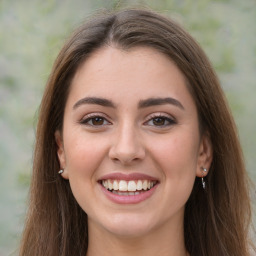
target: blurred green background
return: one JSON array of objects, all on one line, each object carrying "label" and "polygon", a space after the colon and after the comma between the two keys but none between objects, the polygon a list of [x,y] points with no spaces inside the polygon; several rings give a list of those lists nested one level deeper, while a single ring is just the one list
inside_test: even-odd
[{"label": "blurred green background", "polygon": [[[173,18],[185,27],[203,47],[213,64],[218,74],[228,99],[238,127],[246,161],[248,171],[252,180],[256,183],[256,169],[255,165],[256,145],[256,21],[256,0],[217,0],[213,1],[205,0],[151,0],[145,1],[83,0],[63,1],[57,0],[32,1],[26,0],[0,0],[0,208],[0,256],[8,255],[14,252],[17,247],[20,234],[22,230],[32,163],[32,155],[37,115],[37,111],[45,84],[54,60],[63,43],[73,29],[96,10],[101,9],[116,9],[128,6],[147,6]],[[253,200],[255,205],[255,192],[253,192]]]}]

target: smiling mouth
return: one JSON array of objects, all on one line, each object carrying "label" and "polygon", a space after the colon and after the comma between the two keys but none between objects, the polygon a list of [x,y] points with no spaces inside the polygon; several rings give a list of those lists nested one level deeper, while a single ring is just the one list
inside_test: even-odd
[{"label": "smiling mouth", "polygon": [[130,181],[122,180],[115,180],[108,179],[100,181],[100,184],[106,189],[114,194],[120,195],[123,196],[131,196],[138,195],[147,191],[151,190],[157,183],[157,181],[143,180],[128,180]]}]

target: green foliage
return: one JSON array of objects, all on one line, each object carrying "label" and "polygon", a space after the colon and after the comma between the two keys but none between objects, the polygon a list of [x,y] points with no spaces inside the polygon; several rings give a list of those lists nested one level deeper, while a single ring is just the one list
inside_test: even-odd
[{"label": "green foliage", "polygon": [[27,188],[29,186],[30,182],[30,175],[28,173],[24,172],[19,172],[17,176],[18,176],[17,183],[22,186]]},{"label": "green foliage", "polygon": [[234,57],[234,54],[232,48],[224,47],[224,50],[221,51],[222,55],[220,60],[218,62],[216,61],[215,67],[217,71],[223,72],[227,72],[228,73],[233,71],[235,67],[235,63],[236,65],[233,55]]}]

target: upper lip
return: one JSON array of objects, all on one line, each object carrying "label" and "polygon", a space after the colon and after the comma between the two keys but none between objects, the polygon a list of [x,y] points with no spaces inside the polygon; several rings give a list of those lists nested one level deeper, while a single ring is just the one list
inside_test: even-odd
[{"label": "upper lip", "polygon": [[99,181],[104,180],[109,180],[107,179],[114,180],[127,180],[125,181],[134,180],[142,180],[157,181],[158,179],[152,176],[146,174],[138,173],[132,173],[126,174],[118,172],[116,173],[110,173],[103,176],[99,179]]}]

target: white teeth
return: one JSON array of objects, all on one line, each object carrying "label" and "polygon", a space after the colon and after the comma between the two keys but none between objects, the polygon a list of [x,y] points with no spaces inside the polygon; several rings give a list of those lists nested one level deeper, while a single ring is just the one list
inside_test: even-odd
[{"label": "white teeth", "polygon": [[106,180],[103,181],[103,186],[106,188],[108,188],[108,181]]},{"label": "white teeth", "polygon": [[[119,185],[117,181],[118,180],[114,180],[113,184],[113,188],[114,190],[118,190],[119,189]],[[108,189],[108,188],[107,187],[107,189]]]},{"label": "white teeth", "polygon": [[108,189],[111,190],[113,189],[113,185],[111,181],[109,179],[108,182]]},{"label": "white teeth", "polygon": [[142,189],[145,190],[147,190],[148,186],[148,182],[146,181],[147,180],[143,181],[142,185]]},{"label": "white teeth", "polygon": [[137,187],[135,181],[129,181],[128,184],[128,191],[136,191]]},{"label": "white teeth", "polygon": [[125,196],[129,196],[128,195],[130,196],[133,195],[137,195],[141,192],[124,192],[112,191],[113,195],[114,194]]},{"label": "white teeth", "polygon": [[142,190],[142,181],[140,180],[138,180],[137,185],[137,190],[140,190],[138,191]]},{"label": "white teeth", "polygon": [[127,186],[128,188],[127,182],[123,180],[122,179],[119,183],[119,191],[127,191]]},{"label": "white teeth", "polygon": [[104,180],[102,181],[102,185],[107,189],[112,191],[118,191],[122,192],[122,195],[124,195],[124,192],[132,192],[133,194],[130,195],[134,195],[134,191],[135,192],[139,193],[138,191],[144,190],[148,190],[152,188],[157,182],[156,181],[140,180],[136,180],[138,181],[133,180],[127,181],[123,180],[117,181],[119,180],[113,180],[107,179],[109,180]]}]

